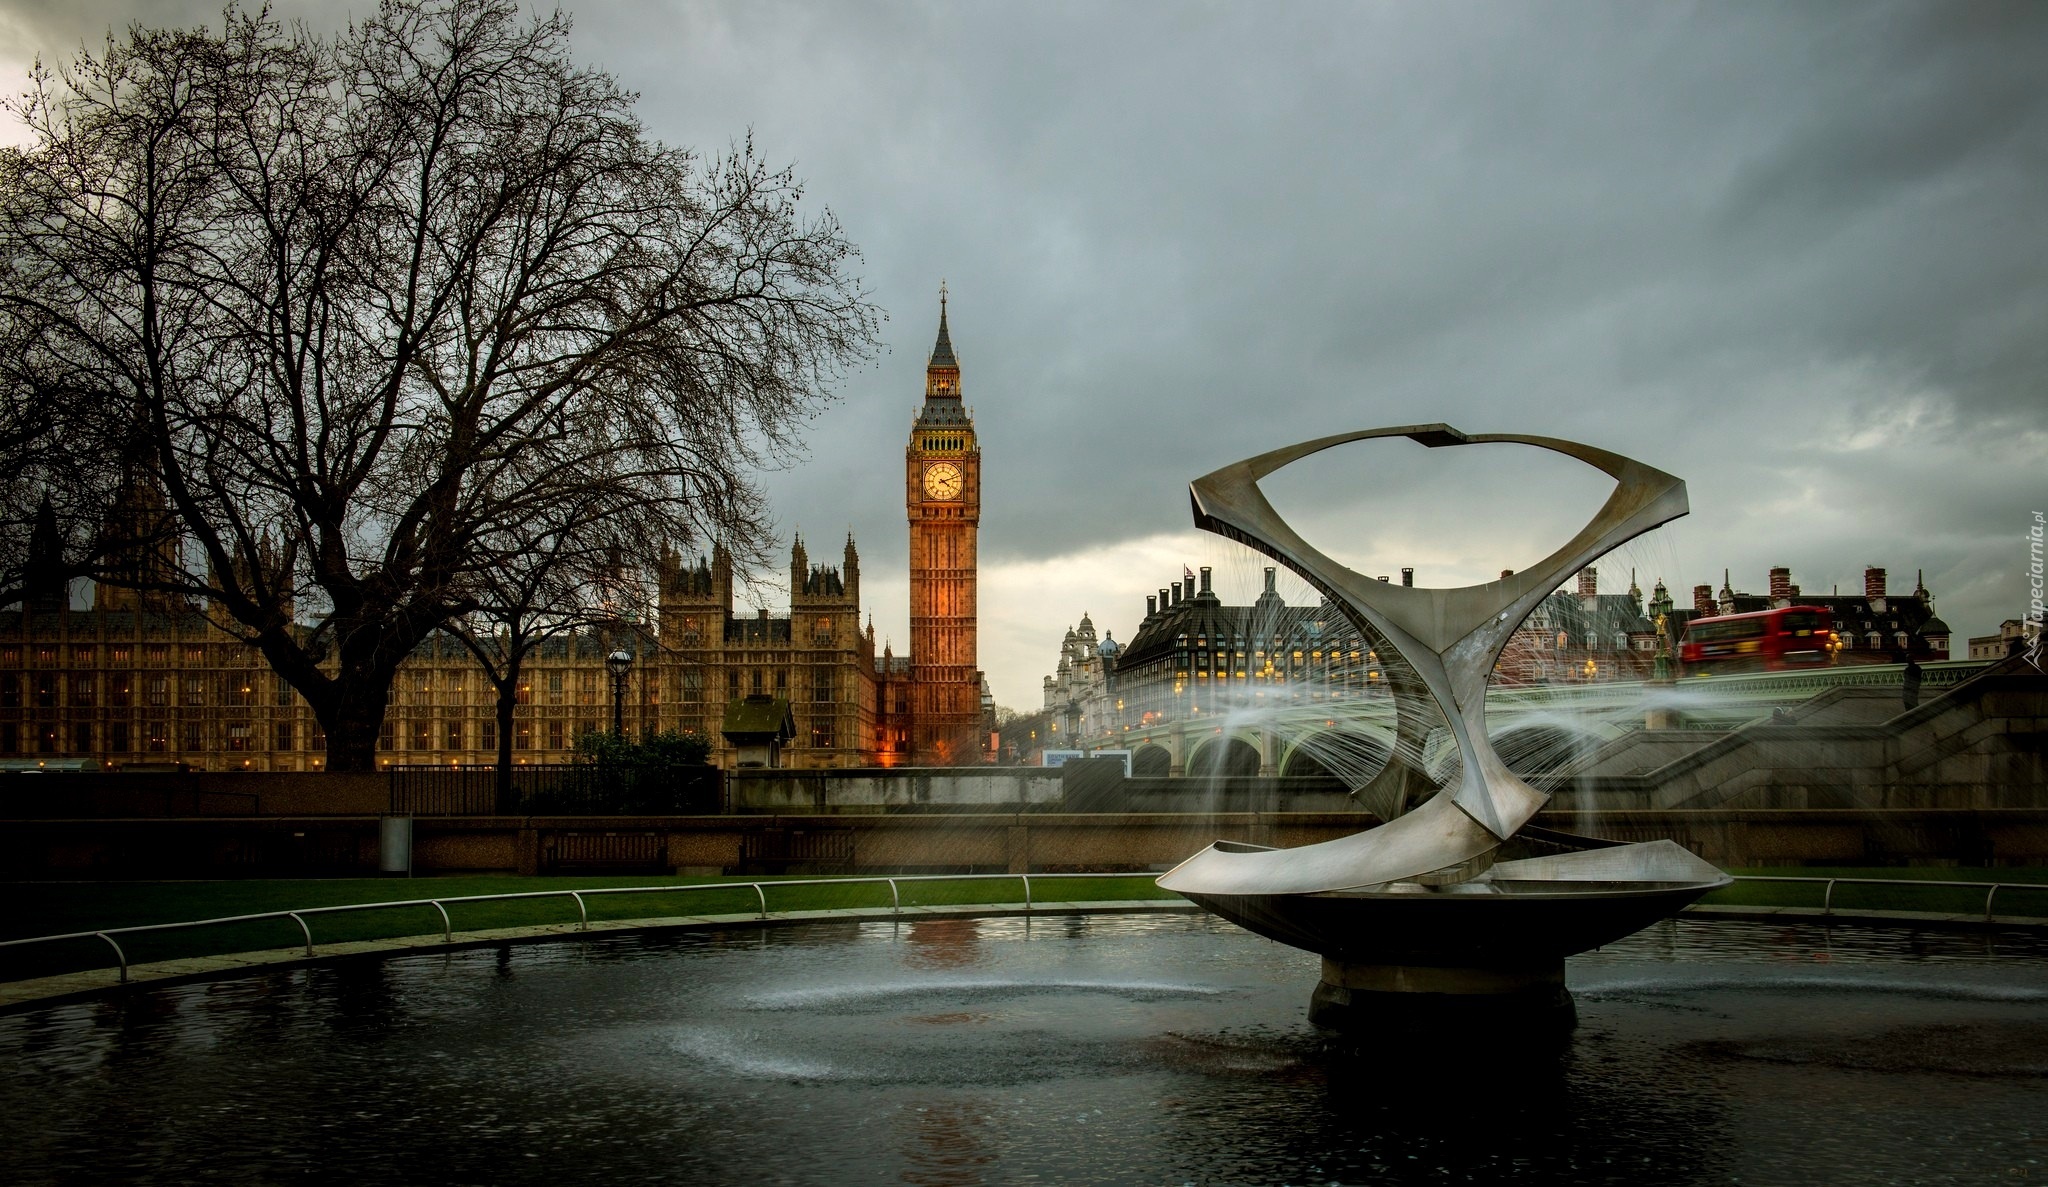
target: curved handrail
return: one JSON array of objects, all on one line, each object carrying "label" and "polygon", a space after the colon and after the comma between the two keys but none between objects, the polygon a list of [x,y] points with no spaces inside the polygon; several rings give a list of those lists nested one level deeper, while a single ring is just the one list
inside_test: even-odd
[{"label": "curved handrail", "polygon": [[584,896],[611,894],[667,894],[751,888],[757,896],[760,919],[769,917],[766,887],[829,885],[888,885],[891,892],[891,913],[900,913],[902,906],[898,883],[1021,880],[1027,912],[1038,909],[1031,897],[1031,879],[1096,879],[1120,877],[1148,878],[1149,874],[1083,873],[906,875],[736,881],[642,886],[583,888],[342,904],[165,923],[133,925],[0,941],[0,948],[86,938],[100,938],[114,949],[123,983],[128,980],[128,960],[113,936],[195,929],[209,926],[291,919],[301,928],[306,956],[314,956],[314,941],[306,916],[430,906],[440,913],[445,943],[453,943],[453,928],[447,905],[546,898],[570,898],[578,908],[578,930],[588,930],[588,914]]},{"label": "curved handrail", "polygon": [[[306,956],[315,956],[312,932],[307,916],[414,907],[434,907],[441,915],[444,943],[454,944],[449,905],[547,898],[570,898],[578,908],[578,931],[588,930],[587,896],[613,894],[667,894],[750,888],[756,893],[760,918],[768,918],[766,887],[837,885],[887,885],[891,892],[891,914],[902,911],[899,883],[1020,880],[1027,914],[1041,908],[1032,895],[1031,880],[1145,878],[1143,874],[1085,873],[891,875],[567,889],[330,905],[168,923],[148,924],[1,940],[0,948],[78,939],[100,939],[112,948],[117,959],[120,983],[129,981],[127,955],[113,936],[184,930],[228,924],[291,919],[301,928]],[[1940,889],[1985,889],[1984,923],[1993,923],[1992,902],[2000,889],[2048,891],[2048,883],[2031,883],[1862,878],[1748,875],[1732,877],[1734,883],[1788,883],[1825,884],[1823,915],[1833,915],[1833,890],[1836,885],[1895,886]]]},{"label": "curved handrail", "polygon": [[1838,885],[1857,885],[1931,887],[1958,889],[1986,889],[1983,918],[1986,923],[1993,922],[1992,904],[1999,889],[2017,890],[2024,889],[2048,890],[2048,883],[2031,883],[1956,881],[1931,879],[1894,879],[1756,875],[1735,877],[1735,882],[1774,883],[1826,883],[1822,911],[1824,915],[1833,915],[1834,888]]}]

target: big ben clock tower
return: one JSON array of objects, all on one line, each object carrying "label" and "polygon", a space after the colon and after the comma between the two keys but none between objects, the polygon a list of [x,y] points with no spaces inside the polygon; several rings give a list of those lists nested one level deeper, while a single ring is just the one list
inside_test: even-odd
[{"label": "big ben clock tower", "polygon": [[980,674],[977,663],[977,534],[981,495],[980,454],[972,420],[963,405],[959,369],[948,331],[945,288],[942,284],[938,336],[927,366],[925,399],[912,428],[906,453],[906,502],[910,536],[910,736],[912,764],[932,766],[963,765],[980,762]]}]

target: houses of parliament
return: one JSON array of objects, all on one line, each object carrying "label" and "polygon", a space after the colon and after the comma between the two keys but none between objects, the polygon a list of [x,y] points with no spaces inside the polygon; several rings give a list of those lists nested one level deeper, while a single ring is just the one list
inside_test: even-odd
[{"label": "houses of parliament", "polygon": [[[626,734],[678,729],[708,738],[714,763],[731,768],[739,753],[721,729],[738,706],[770,704],[784,723],[780,765],[801,768],[970,765],[988,761],[992,704],[977,662],[977,548],[982,454],[950,336],[943,287],[937,339],[927,361],[924,396],[906,442],[904,499],[909,530],[910,650],[898,656],[861,623],[859,554],[850,533],[835,564],[814,562],[800,536],[791,546],[788,615],[735,613],[733,564],[722,548],[692,561],[670,554],[657,567],[655,612],[649,620],[557,637],[525,662],[513,727],[514,762],[544,764],[570,761],[578,735],[611,728],[614,696],[604,657],[620,647],[634,656],[619,703]],[[194,603],[107,585],[94,588],[90,608],[73,608],[69,582],[32,576],[24,603],[0,612],[0,764],[120,767],[178,763],[204,770],[319,770],[325,762],[326,738],[307,705],[261,658]],[[378,764],[492,764],[498,749],[494,689],[457,639],[439,633],[420,645],[399,669],[378,744]]]}]

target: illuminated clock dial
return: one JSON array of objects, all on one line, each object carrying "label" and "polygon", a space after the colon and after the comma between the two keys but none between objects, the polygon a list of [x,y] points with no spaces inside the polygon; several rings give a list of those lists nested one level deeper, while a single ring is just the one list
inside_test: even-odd
[{"label": "illuminated clock dial", "polygon": [[941,501],[950,501],[960,498],[963,490],[963,480],[960,468],[952,462],[938,462],[927,466],[924,472],[924,490],[928,497]]}]

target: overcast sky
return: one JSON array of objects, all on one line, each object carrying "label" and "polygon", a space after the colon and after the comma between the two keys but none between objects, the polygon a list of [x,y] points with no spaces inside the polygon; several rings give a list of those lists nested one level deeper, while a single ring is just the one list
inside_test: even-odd
[{"label": "overcast sky", "polygon": [[[952,334],[984,447],[981,658],[1002,704],[1035,709],[1065,628],[1083,615],[1128,640],[1151,593],[1188,566],[1215,565],[1226,599],[1251,595],[1261,560],[1189,527],[1187,481],[1251,453],[1334,431],[1416,422],[1577,438],[1637,457],[1689,481],[1693,514],[1601,564],[1603,591],[1663,579],[1682,603],[1696,581],[1760,592],[1779,563],[1808,591],[1860,588],[1864,565],[1888,566],[1896,593],[1922,568],[1957,644],[2026,609],[2026,530],[2048,499],[2048,3],[1754,4],[640,3],[575,4],[577,53],[641,92],[640,115],[661,139],[715,151],[751,130],[766,160],[792,165],[861,247],[889,347],[811,428],[808,460],[768,479],[780,520],[821,555],[855,532],[877,631],[908,648],[901,458],[935,329],[939,280],[950,284]],[[1420,585],[1460,585],[1538,560],[1579,528],[1608,485],[1569,461],[1500,446],[1434,452],[1396,441],[1337,451],[1268,485],[1309,539],[1373,575],[1415,565]],[[218,22],[217,3],[0,2],[0,65],[17,81],[34,53],[56,56],[138,15],[155,24]],[[326,25],[371,5],[277,3]]]}]

